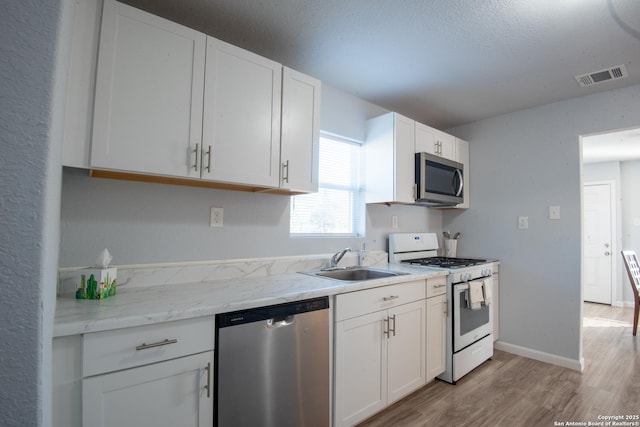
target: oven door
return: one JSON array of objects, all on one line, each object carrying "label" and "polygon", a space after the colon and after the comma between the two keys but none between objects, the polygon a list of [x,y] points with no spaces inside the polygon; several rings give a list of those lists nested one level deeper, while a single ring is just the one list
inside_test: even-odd
[{"label": "oven door", "polygon": [[[473,310],[470,306],[469,299],[469,283],[452,284],[453,294],[453,351],[456,352],[470,345],[493,332],[493,322],[492,307],[482,303],[480,309]],[[492,277],[487,277],[477,280],[484,280],[488,285],[492,287]]]}]

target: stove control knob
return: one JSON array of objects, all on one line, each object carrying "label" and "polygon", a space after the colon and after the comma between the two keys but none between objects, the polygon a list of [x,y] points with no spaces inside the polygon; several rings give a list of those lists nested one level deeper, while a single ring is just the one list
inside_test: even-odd
[{"label": "stove control knob", "polygon": [[460,280],[464,282],[469,281],[471,278],[471,274],[469,273],[462,273],[460,277]]}]

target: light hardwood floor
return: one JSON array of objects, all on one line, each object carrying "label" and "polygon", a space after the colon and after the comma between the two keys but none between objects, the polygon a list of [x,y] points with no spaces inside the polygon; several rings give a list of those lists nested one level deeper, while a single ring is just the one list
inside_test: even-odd
[{"label": "light hardwood floor", "polygon": [[583,352],[585,368],[583,373],[495,350],[494,357],[458,381],[456,386],[436,380],[361,424],[360,427],[383,427],[396,426],[413,427],[426,426],[525,427],[552,426],[556,423],[600,421],[597,416],[616,415],[640,415],[640,336],[633,338],[631,329],[633,309],[585,303],[583,325]]}]

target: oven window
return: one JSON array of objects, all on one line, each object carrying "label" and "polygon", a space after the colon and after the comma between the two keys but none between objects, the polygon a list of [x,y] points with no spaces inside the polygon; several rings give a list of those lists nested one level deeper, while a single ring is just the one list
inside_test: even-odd
[{"label": "oven window", "polygon": [[458,307],[460,311],[460,332],[461,336],[474,330],[488,323],[490,314],[489,311],[491,309],[483,304],[479,310],[473,310],[467,307],[466,292],[461,292],[459,295],[459,302]]}]

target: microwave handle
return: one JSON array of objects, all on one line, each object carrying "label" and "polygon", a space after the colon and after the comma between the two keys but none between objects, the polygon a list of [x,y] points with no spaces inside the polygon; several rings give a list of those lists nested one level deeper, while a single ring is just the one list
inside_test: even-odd
[{"label": "microwave handle", "polygon": [[459,184],[456,192],[456,196],[460,196],[462,194],[463,190],[463,179],[462,172],[459,170],[461,169],[455,169],[455,173],[458,177]]}]

